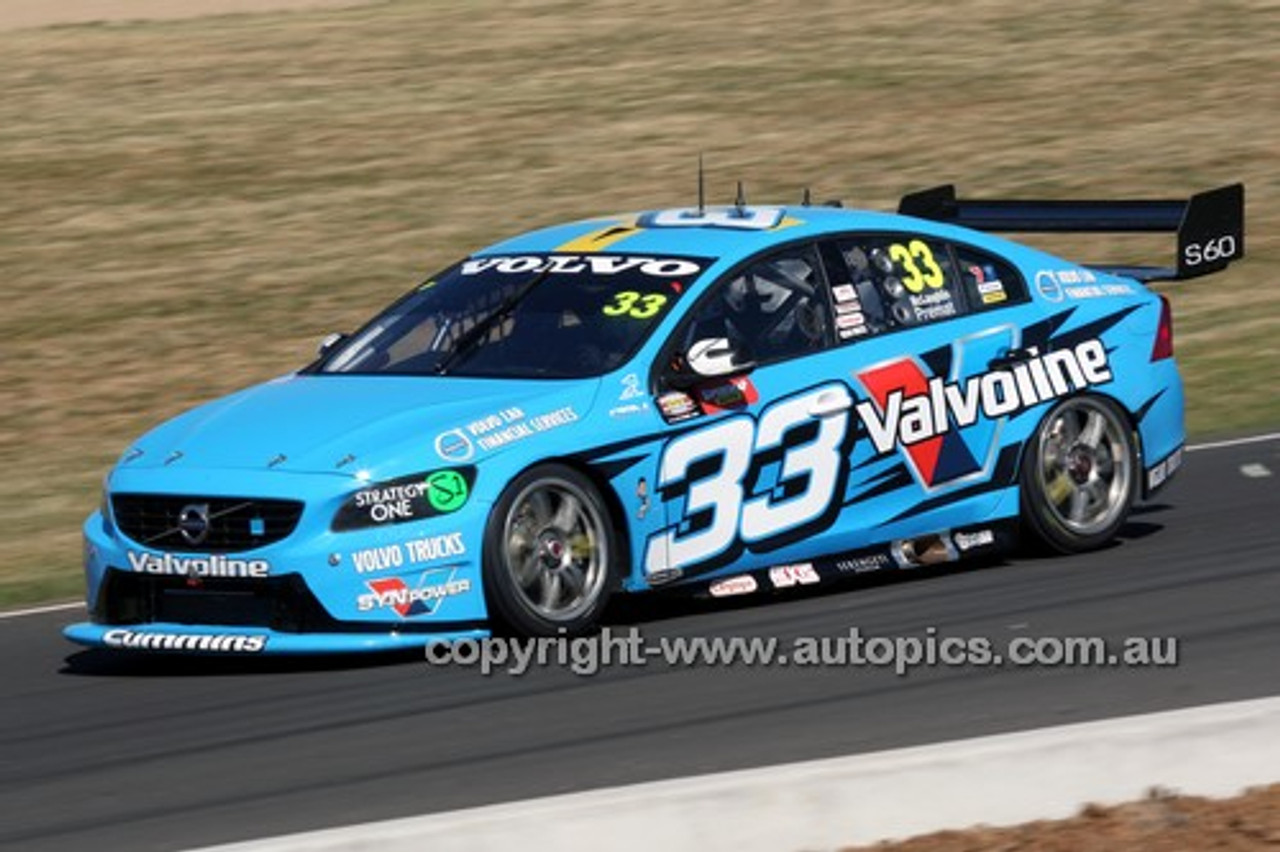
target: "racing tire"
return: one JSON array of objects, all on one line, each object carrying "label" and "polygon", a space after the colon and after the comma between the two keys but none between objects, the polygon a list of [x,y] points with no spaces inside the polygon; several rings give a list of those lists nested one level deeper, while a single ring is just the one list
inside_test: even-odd
[{"label": "racing tire", "polygon": [[1024,524],[1043,545],[1062,554],[1093,550],[1109,542],[1123,525],[1138,497],[1140,462],[1137,443],[1125,412],[1115,403],[1101,396],[1083,395],[1065,399],[1050,410],[1039,425],[1028,446],[1020,474],[1021,512]]},{"label": "racing tire", "polygon": [[491,511],[486,528],[482,559],[482,571],[488,606],[496,628],[524,636],[578,635],[594,628],[615,587],[614,564],[621,554],[606,505],[593,483],[578,471],[559,464],[542,464],[520,474],[507,486]]}]

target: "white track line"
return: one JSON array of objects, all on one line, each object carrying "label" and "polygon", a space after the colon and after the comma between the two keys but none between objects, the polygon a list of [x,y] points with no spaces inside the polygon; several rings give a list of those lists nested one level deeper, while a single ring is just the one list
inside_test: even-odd
[{"label": "white track line", "polygon": [[1261,435],[1251,436],[1228,440],[1189,445],[1185,448],[1187,452],[1231,447],[1273,441],[1280,440],[1280,431]]},{"label": "white track line", "polygon": [[[1280,440],[1280,432],[1265,434],[1234,439],[1186,446],[1185,451],[1190,452],[1222,448]],[[5,612],[0,612],[0,619],[6,619],[68,610],[84,607],[82,602],[72,602]]]},{"label": "white track line", "polygon": [[0,612],[0,619],[7,619],[40,614],[84,608],[84,602],[70,602],[4,612]]}]

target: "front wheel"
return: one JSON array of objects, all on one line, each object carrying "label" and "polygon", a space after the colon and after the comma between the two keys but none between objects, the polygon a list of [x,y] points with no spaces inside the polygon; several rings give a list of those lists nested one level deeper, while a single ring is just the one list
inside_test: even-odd
[{"label": "front wheel", "polygon": [[483,554],[483,575],[491,615],[512,631],[526,636],[574,635],[590,629],[598,620],[613,590],[613,563],[619,554],[606,506],[592,482],[576,470],[558,464],[546,464],[530,469],[512,481],[495,505],[487,524]]},{"label": "front wheel", "polygon": [[1136,442],[1123,410],[1106,398],[1081,395],[1062,401],[1048,413],[1033,436],[1021,473],[1022,513],[1025,523],[1040,541],[1060,552],[1079,552],[1099,547],[1112,539],[1125,521],[1137,497],[1139,463]]}]

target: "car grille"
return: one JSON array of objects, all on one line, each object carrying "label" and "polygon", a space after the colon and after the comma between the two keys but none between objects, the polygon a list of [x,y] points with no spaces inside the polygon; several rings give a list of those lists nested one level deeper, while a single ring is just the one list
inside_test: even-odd
[{"label": "car grille", "polygon": [[291,535],[298,522],[304,505],[301,501],[270,499],[184,496],[118,493],[111,496],[113,522],[122,533],[138,543],[161,551],[219,553],[242,551],[269,545]]},{"label": "car grille", "polygon": [[227,626],[255,626],[286,632],[301,632],[334,629],[335,623],[297,575],[259,579],[170,577],[109,571],[94,613],[95,619],[103,623],[124,625],[156,622]]}]

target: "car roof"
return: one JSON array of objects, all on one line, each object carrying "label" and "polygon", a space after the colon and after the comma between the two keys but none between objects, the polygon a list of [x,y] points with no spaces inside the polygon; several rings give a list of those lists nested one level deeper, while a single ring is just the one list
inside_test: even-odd
[{"label": "car roof", "polygon": [[[822,206],[759,206],[741,207],[706,207],[701,219],[697,210],[655,210],[606,216],[543,228],[507,239],[476,252],[476,256],[559,252],[570,253],[603,252],[633,254],[670,254],[696,256],[732,262],[774,245],[848,231],[907,230],[953,237],[959,229],[897,214]],[[765,227],[747,227],[735,222],[776,222]],[[663,224],[653,224],[661,216]]]}]

